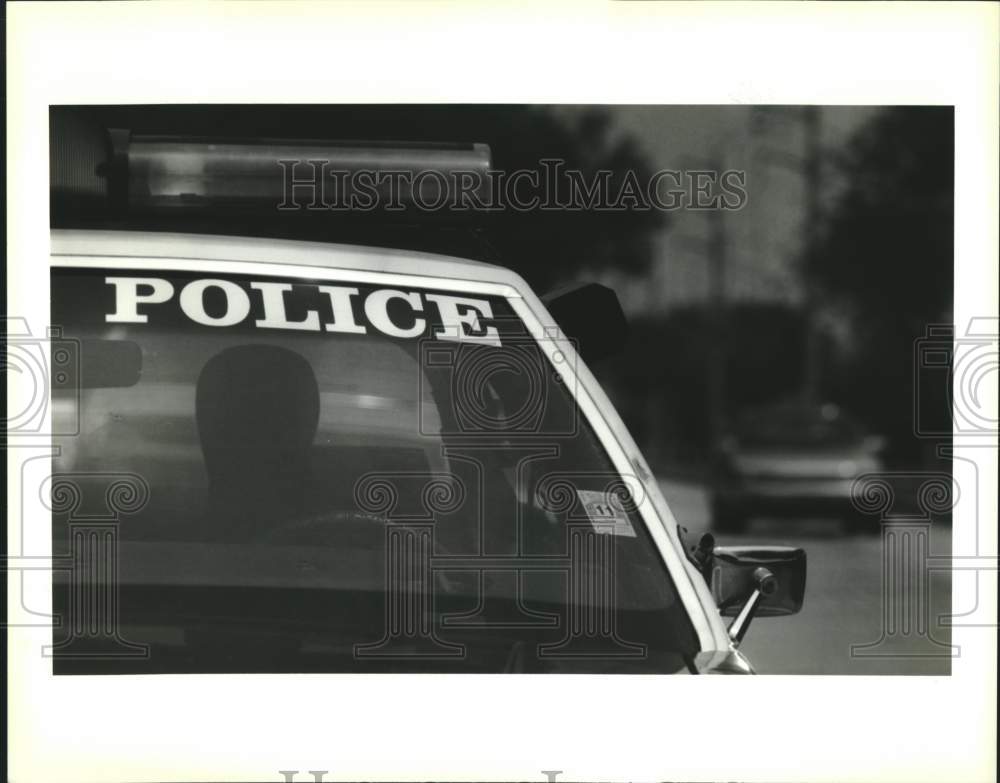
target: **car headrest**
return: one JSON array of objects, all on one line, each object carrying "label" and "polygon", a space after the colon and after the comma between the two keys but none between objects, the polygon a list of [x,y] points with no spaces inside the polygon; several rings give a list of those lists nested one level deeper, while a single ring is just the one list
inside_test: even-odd
[{"label": "car headrest", "polygon": [[211,483],[242,484],[253,495],[256,481],[272,486],[290,475],[304,471],[308,463],[308,453],[316,433],[319,414],[319,392],[314,372],[308,361],[294,351],[279,346],[259,344],[230,347],[212,357],[201,370],[196,389],[196,422]]}]

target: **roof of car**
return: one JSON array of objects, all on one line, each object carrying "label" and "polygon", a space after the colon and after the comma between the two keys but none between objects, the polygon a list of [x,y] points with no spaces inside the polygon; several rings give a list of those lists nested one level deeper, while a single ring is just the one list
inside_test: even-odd
[{"label": "roof of car", "polygon": [[51,232],[51,256],[92,256],[188,259],[287,264],[469,280],[508,285],[523,291],[527,286],[518,274],[501,266],[457,257],[417,251],[344,244],[250,237],[107,230],[56,229]]}]

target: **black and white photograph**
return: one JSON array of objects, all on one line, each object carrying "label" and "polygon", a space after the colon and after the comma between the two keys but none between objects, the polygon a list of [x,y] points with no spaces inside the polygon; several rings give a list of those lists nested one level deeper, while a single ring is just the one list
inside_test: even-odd
[{"label": "black and white photograph", "polygon": [[[50,89],[30,100],[34,181],[7,229],[37,234],[31,259],[7,251],[4,363],[8,468],[8,732],[17,780],[989,780],[995,764],[996,471],[998,348],[996,218],[966,177],[973,154],[996,207],[996,111],[975,127],[992,145],[969,146],[969,114],[958,99],[767,97],[733,76],[746,98],[631,99],[622,94],[459,98],[414,88],[412,99],[362,98],[342,85],[368,83],[332,60],[341,88],[281,99],[218,66],[239,93],[188,96],[161,83],[124,73],[132,92]],[[945,700],[968,684],[983,702],[907,761],[880,760],[877,710],[904,714],[885,742],[914,743],[935,713],[923,692]],[[387,24],[349,4],[310,10],[398,44],[417,3]],[[997,8],[966,9],[970,19],[993,24],[992,61],[981,80],[997,86]],[[838,763],[827,769],[809,745],[822,732],[841,732]],[[250,25],[220,49],[244,63],[254,40]],[[568,758],[589,715],[601,742]],[[8,104],[8,194],[19,148]],[[21,100],[35,77],[14,70],[7,95]],[[156,46],[196,10],[167,17]],[[294,18],[268,5],[258,20]],[[89,710],[93,726],[65,739]]]},{"label": "black and white photograph", "polygon": [[[66,382],[54,388],[53,553],[84,565],[113,557],[117,586],[92,570],[54,579],[56,605],[67,618],[54,644],[55,673],[343,672],[691,673],[717,669],[808,674],[948,674],[950,662],[948,570],[951,488],[948,376],[932,358],[946,350],[952,293],[953,113],[948,107],[354,106],[55,107],[51,108],[52,310],[67,356]],[[66,614],[105,589],[120,623]],[[113,527],[80,527],[118,492],[127,498]]]}]

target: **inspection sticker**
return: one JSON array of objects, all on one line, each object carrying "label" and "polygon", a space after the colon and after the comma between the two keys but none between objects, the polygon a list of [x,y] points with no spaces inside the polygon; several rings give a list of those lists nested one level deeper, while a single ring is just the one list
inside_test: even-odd
[{"label": "inspection sticker", "polygon": [[617,496],[613,493],[603,491],[585,490],[577,490],[580,502],[593,528],[598,534],[632,537],[636,537],[636,533]]}]

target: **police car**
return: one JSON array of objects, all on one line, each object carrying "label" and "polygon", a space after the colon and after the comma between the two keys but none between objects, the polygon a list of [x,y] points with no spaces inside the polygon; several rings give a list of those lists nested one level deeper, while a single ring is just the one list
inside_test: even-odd
[{"label": "police car", "polygon": [[[57,572],[55,674],[265,672],[753,673],[738,646],[754,616],[794,614],[803,604],[805,555],[785,547],[717,547],[711,538],[687,542],[636,444],[583,360],[608,351],[620,332],[621,310],[609,289],[586,285],[543,299],[503,265],[378,243],[380,220],[365,221],[365,243],[225,235],[225,215],[286,200],[287,160],[326,160],[353,170],[391,164],[395,170],[489,169],[488,150],[481,145],[447,148],[290,145],[142,139],[115,132],[96,154],[54,154],[51,276],[56,451],[52,492],[53,552],[74,564],[70,573]],[[94,503],[114,511],[114,524],[93,534]],[[198,233],[164,230],[163,216]]]}]

